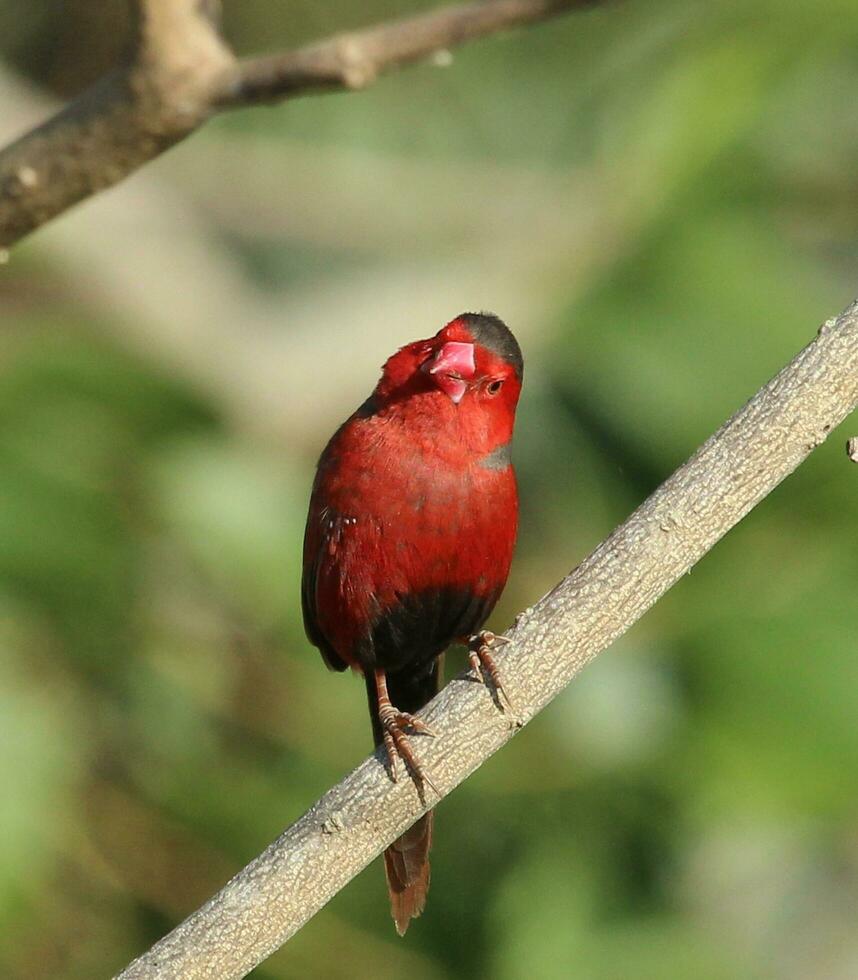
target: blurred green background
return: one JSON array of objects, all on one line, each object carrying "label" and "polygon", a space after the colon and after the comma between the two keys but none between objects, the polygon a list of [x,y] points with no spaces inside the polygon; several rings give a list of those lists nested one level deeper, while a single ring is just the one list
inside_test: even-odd
[{"label": "blurred green background", "polygon": [[[386,78],[366,93],[319,97],[223,117],[118,188],[63,217],[16,249],[0,281],[0,976],[106,978],[197,906],[370,750],[362,684],[328,672],[303,636],[299,611],[300,540],[314,460],[334,426],[367,395],[387,354],[465,309],[495,309],[520,336],[528,365],[516,450],[524,507],[519,552],[495,627],[541,596],[858,292],[858,7],[853,0],[631,0],[467,47],[447,67],[425,66]],[[394,935],[378,861],[253,975],[262,978],[654,978],[852,980],[858,975],[858,647],[856,640],[856,479],[843,451],[843,428],[523,734],[439,807],[430,905],[403,942]],[[109,67],[123,38],[123,4],[0,0],[0,137],[5,143]],[[226,1],[226,34],[241,52],[263,52],[430,5],[423,3]]]}]

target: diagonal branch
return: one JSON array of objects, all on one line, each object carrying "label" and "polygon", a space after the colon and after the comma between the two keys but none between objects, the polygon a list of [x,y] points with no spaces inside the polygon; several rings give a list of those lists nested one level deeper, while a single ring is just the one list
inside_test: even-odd
[{"label": "diagonal branch", "polygon": [[446,7],[348,34],[344,34],[286,53],[239,62],[218,34],[217,0],[131,0],[135,19],[130,52],[124,63],[43,124],[0,151],[0,261],[8,255],[3,251],[75,204],[120,181],[193,132],[217,112],[327,90],[364,88],[382,73],[482,37],[599,3],[603,0],[487,0]]},{"label": "diagonal branch", "polygon": [[368,29],[342,34],[291,52],[240,61],[236,82],[219,102],[220,107],[238,107],[279,100],[295,95],[314,91],[353,90],[366,87],[383,73],[421,61],[484,36],[547,19],[577,9],[597,5],[601,0],[479,0],[475,2],[442,8],[418,15],[372,26]]},{"label": "diagonal branch", "polygon": [[[858,404],[858,301],[836,319],[825,322],[815,340],[719,430],[566,579],[518,619],[510,635],[514,641],[496,656],[517,714],[498,713],[484,686],[457,678],[422,713],[439,737],[418,743],[419,759],[445,796],[548,704],[588,662],[632,625],[732,527],[786,478]],[[120,974],[121,980],[240,978],[281,945],[436,800],[420,801],[411,782],[390,783],[379,757],[372,757],[335,787],[205,905]]]}]

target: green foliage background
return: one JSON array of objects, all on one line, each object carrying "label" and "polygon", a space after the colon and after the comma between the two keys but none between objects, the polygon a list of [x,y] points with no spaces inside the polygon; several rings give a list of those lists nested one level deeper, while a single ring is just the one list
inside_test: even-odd
[{"label": "green foliage background", "polygon": [[[0,274],[0,975],[88,978],[112,974],[193,909],[369,751],[362,685],[327,673],[302,634],[298,596],[300,538],[313,463],[332,427],[365,396],[385,355],[466,308],[494,308],[520,333],[529,367],[516,450],[524,504],[519,554],[495,627],[547,590],[855,295],[858,260],[858,8],[852,0],[632,0],[463,49],[448,68],[425,66],[385,79],[364,94],[319,97],[222,118],[126,184],[31,238]],[[439,808],[430,906],[403,942],[393,934],[379,865],[364,873],[254,975],[261,978],[624,977],[719,980],[858,976],[858,644],[856,640],[856,479],[842,450],[844,428],[522,735]],[[66,97],[114,59],[122,33],[121,4],[1,2],[0,46],[8,64]],[[226,3],[226,32],[242,52],[271,50],[420,7],[419,3]],[[23,101],[10,66],[0,78],[2,138]]]}]

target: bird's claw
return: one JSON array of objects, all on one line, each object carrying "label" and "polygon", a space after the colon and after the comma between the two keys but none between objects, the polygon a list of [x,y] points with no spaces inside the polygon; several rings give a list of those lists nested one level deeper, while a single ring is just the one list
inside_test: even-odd
[{"label": "bird's claw", "polygon": [[491,647],[495,645],[504,645],[511,642],[508,637],[496,634],[486,629],[468,638],[469,660],[470,665],[478,679],[483,679],[484,674],[488,676],[497,694],[503,697],[510,708],[514,710],[511,699],[505,690],[500,679],[498,667],[491,653]]},{"label": "bird's claw", "polygon": [[387,766],[389,775],[392,782],[398,782],[398,775],[395,763],[396,762],[397,752],[394,740],[392,734],[385,729],[383,733],[383,738],[387,759]]},{"label": "bird's claw", "polygon": [[379,719],[383,732],[383,737],[388,763],[388,769],[392,782],[398,782],[396,759],[401,758],[407,770],[411,775],[422,794],[422,786],[425,782],[440,796],[439,792],[428,776],[423,772],[409,743],[406,731],[434,737],[435,733],[426,723],[407,712],[401,712],[392,706],[386,705],[379,710]]}]

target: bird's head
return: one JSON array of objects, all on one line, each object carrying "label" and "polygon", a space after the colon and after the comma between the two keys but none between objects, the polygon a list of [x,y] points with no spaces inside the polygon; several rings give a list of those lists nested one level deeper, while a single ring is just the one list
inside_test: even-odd
[{"label": "bird's head", "polygon": [[519,345],[509,328],[496,315],[485,313],[463,313],[448,323],[433,338],[408,344],[390,358],[385,365],[375,394],[384,401],[397,401],[417,394],[440,393],[461,412],[469,415],[474,412],[513,416],[520,394],[523,375],[523,359]]}]

